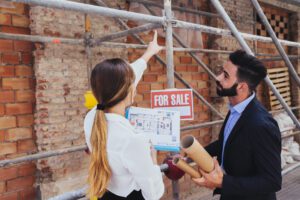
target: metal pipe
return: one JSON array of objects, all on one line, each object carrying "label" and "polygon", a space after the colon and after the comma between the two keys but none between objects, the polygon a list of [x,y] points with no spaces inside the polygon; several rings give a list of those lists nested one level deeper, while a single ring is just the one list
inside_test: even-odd
[{"label": "metal pipe", "polygon": [[123,37],[133,34],[138,34],[136,33],[144,32],[150,30],[156,29],[162,27],[162,25],[161,24],[153,23],[148,23],[150,24],[146,24],[136,27],[132,28],[128,30],[123,31],[115,33],[110,33],[109,35],[102,37],[98,39],[94,39],[92,43],[93,46],[97,46],[102,44],[101,43],[105,41],[109,41]]},{"label": "metal pipe", "polygon": [[80,146],[72,147],[64,149],[56,150],[45,152],[38,153],[30,155],[12,159],[0,161],[0,167],[3,167],[23,162],[27,162],[36,160],[53,156],[61,155],[73,152],[82,151],[87,149],[87,145],[84,145]]},{"label": "metal pipe", "polygon": [[109,8],[105,8],[97,6],[87,4],[68,1],[62,0],[11,0],[9,1],[15,2],[24,3],[42,6],[50,8],[54,8],[66,10],[76,11],[85,13],[90,14],[97,14],[102,16],[113,17],[123,18],[136,21],[140,21],[163,24],[165,20],[163,17],[156,17],[139,13],[137,13],[121,10]]},{"label": "metal pipe", "polygon": [[[191,14],[196,14],[209,17],[221,17],[218,14],[206,12],[205,11],[201,11],[193,9],[185,8],[178,6],[172,5],[172,10],[176,10],[184,12],[193,13]],[[143,0],[128,0],[126,1],[133,2],[142,3],[140,4],[156,7],[164,9],[163,5],[158,4],[154,2]]]},{"label": "metal pipe", "polygon": [[[263,62],[277,61],[281,61],[284,59],[281,57],[272,57],[270,58],[263,58],[259,60]],[[287,57],[291,60],[299,60],[300,58],[300,56],[289,56]]]},{"label": "metal pipe", "polygon": [[[166,45],[166,51],[167,81],[167,87],[170,88],[175,88],[174,76],[174,72],[173,45],[173,39],[172,35],[173,31],[172,24],[171,20],[172,20],[171,0],[164,0],[164,14],[166,18],[166,25],[165,23],[166,33],[165,39]],[[172,187],[173,199],[175,200],[179,200],[179,182],[176,180],[172,180]],[[174,155],[178,154],[179,153],[172,152],[169,154]]]},{"label": "metal pipe", "polygon": [[173,49],[173,40],[172,33],[173,33],[172,29],[172,25],[171,20],[173,16],[172,15],[171,4],[171,0],[164,0],[164,10],[166,18],[166,34],[165,38],[166,44],[166,55],[167,73],[167,82],[168,88],[173,88],[175,87],[174,76],[174,68]]},{"label": "metal pipe", "polygon": [[[232,36],[231,31],[224,29],[212,27],[204,25],[196,24],[188,22],[177,20],[173,20],[173,27],[176,28],[184,28],[194,30],[198,30],[207,33],[212,34],[225,36],[230,37]],[[268,37],[260,36],[255,35],[246,33],[240,33],[243,37],[244,39],[252,41],[258,41],[272,43],[272,39]],[[279,42],[283,45],[295,47],[300,48],[300,43],[296,42],[289,41],[285,40],[279,40]]]},{"label": "metal pipe", "polygon": [[265,27],[272,39],[276,47],[286,64],[292,77],[297,84],[299,87],[300,85],[300,79],[294,67],[288,57],[278,39],[274,31],[269,23],[267,18],[264,13],[257,0],[251,0],[252,3],[256,10],[256,11]]},{"label": "metal pipe", "polygon": [[62,43],[65,44],[80,45],[84,45],[84,39],[77,39],[61,38],[42,36],[28,35],[20,34],[4,33],[0,33],[0,37],[1,39],[20,40],[34,42],[51,43],[58,44]]},{"label": "metal pipe", "polygon": [[[241,46],[248,54],[253,55],[254,55],[250,48],[240,33],[237,29],[228,15],[224,9],[221,4],[218,0],[211,0],[212,3],[218,12],[222,17],[227,25],[229,27],[233,34],[236,38]],[[292,119],[298,128],[300,128],[300,124],[298,120],[291,110],[282,97],[272,82],[268,76],[264,79],[264,80],[271,89],[272,91],[280,102],[283,107]]]}]

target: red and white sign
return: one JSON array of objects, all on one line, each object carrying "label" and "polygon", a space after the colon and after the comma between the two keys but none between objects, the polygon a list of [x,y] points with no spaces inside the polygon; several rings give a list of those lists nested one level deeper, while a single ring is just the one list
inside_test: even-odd
[{"label": "red and white sign", "polygon": [[180,111],[180,115],[182,120],[193,120],[194,116],[193,107],[193,94],[192,89],[172,89],[168,90],[159,90],[151,91],[151,108],[169,109],[170,110]]}]

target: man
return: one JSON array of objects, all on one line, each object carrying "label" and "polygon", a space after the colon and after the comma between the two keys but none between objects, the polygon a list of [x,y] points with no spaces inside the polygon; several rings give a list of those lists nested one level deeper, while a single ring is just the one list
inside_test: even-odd
[{"label": "man", "polygon": [[280,155],[281,149],[281,135],[277,123],[255,97],[255,89],[260,82],[266,77],[266,69],[262,63],[256,58],[241,50],[238,50],[230,54],[229,59],[223,67],[222,73],[217,76],[217,94],[221,96],[227,96],[229,99],[229,106],[230,110],[221,129],[218,140],[207,146],[206,149],[212,156],[216,156],[215,163],[215,169],[210,173],[206,173],[202,171],[203,178],[193,179],[198,185],[212,189],[216,189],[214,193],[221,194],[221,200],[275,200],[276,196],[275,192],[281,189],[281,184],[282,180],[281,173],[281,159]]}]

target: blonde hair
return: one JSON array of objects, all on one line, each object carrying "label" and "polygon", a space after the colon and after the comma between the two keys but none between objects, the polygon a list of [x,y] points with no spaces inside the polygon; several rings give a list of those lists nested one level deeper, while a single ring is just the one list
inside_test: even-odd
[{"label": "blonde hair", "polygon": [[[117,59],[108,59],[96,65],[91,74],[91,85],[93,93],[98,102],[101,102],[103,109],[113,107],[126,98],[134,81],[135,77],[134,73],[128,63],[121,59],[115,58]],[[88,193],[90,197],[102,197],[105,193],[112,174],[111,168],[110,168],[107,155],[107,123],[104,111],[97,109],[94,121],[90,140],[92,148],[88,179],[90,187]]]},{"label": "blonde hair", "polygon": [[88,180],[90,184],[89,196],[96,196],[101,197],[106,192],[106,188],[109,181],[112,173],[108,162],[107,155],[106,145],[107,137],[107,123],[105,117],[104,112],[100,110],[97,110],[96,113],[91,136],[91,145],[93,149],[91,153],[91,158],[89,170],[89,175]]}]

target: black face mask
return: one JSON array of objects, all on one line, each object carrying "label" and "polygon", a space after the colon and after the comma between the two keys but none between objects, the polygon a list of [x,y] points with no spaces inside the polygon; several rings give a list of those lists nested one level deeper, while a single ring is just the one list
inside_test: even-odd
[{"label": "black face mask", "polygon": [[217,85],[217,94],[220,96],[225,96],[229,97],[236,96],[237,94],[237,89],[238,83],[234,83],[233,86],[232,86],[229,88],[223,88],[219,81],[216,81]]}]

